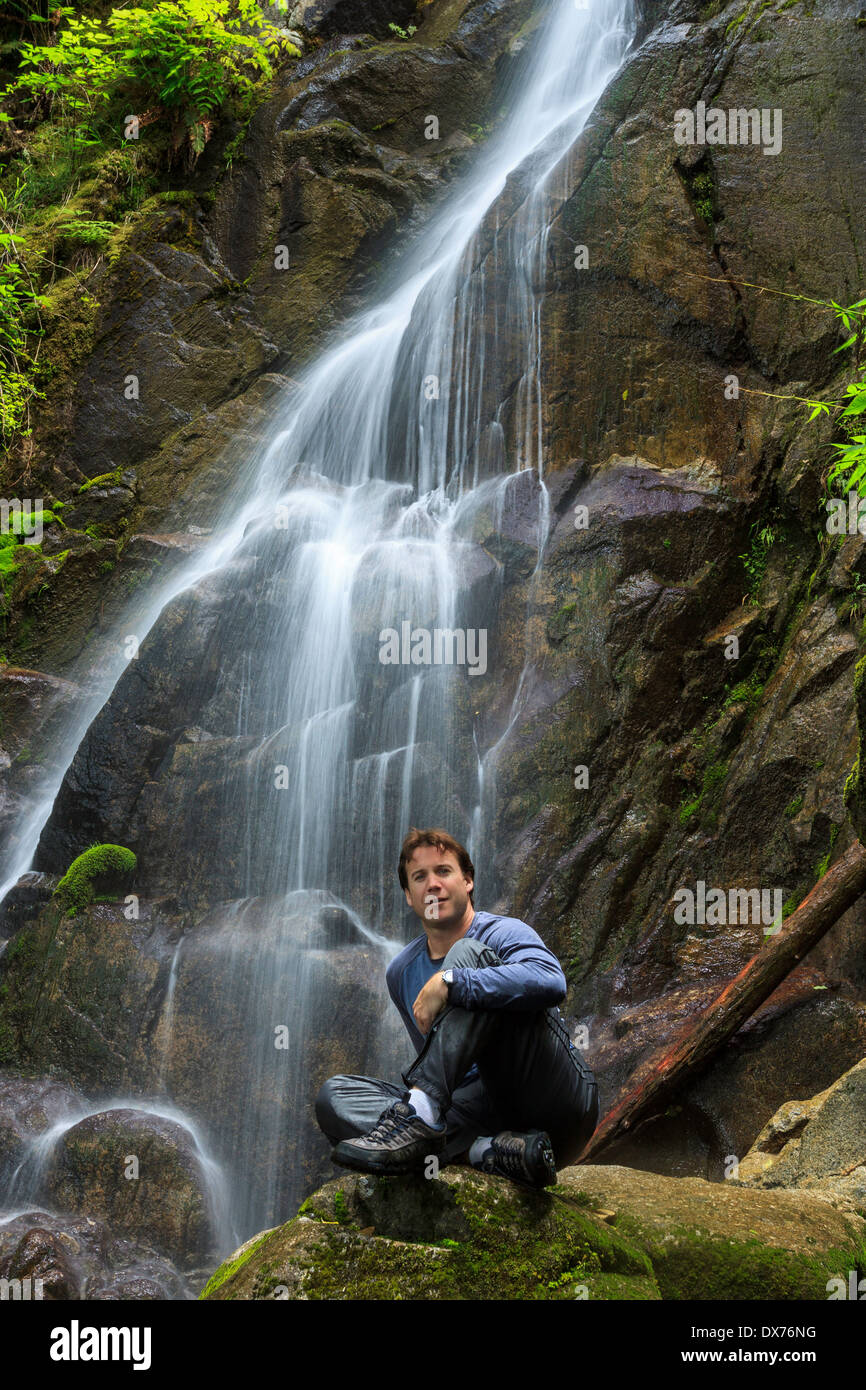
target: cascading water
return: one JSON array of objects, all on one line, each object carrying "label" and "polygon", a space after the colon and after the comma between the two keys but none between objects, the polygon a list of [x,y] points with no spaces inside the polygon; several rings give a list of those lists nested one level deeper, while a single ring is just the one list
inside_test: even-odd
[{"label": "cascading water", "polygon": [[[465,841],[479,865],[478,905],[493,887],[482,849],[495,781],[496,753],[516,720],[532,679],[532,646],[495,746],[479,748],[472,700],[476,680],[497,678],[495,643],[459,664],[429,664],[421,642],[395,666],[381,661],[385,632],[462,631],[475,643],[495,632],[502,567],[477,541],[478,516],[500,517],[520,476],[532,473],[538,569],[549,529],[541,409],[541,299],[550,224],[568,188],[566,155],[628,49],[633,31],[630,0],[557,0],[546,17],[506,119],[465,184],[455,192],[402,263],[392,288],[311,367],[274,422],[272,440],[260,458],[247,460],[214,539],[139,616],[139,633],[153,628],[174,599],[204,582],[220,584],[221,618],[212,635],[236,671],[235,740],[227,740],[219,824],[208,845],[214,907],[172,957],[169,994],[159,1025],[153,1087],[195,1111],[213,1150],[230,1171],[233,1228],[240,1239],[289,1215],[309,1176],[310,1138],[303,1081],[318,1031],[349,1015],[362,982],[386,1001],[380,981],[406,910],[392,867],[408,825],[443,824]],[[409,1058],[376,1023],[359,1043],[368,1068],[394,1074]],[[23,831],[6,887],[26,868],[51,806],[49,795]],[[176,1022],[181,1013],[200,1021],[211,1045],[191,1060]],[[233,602],[231,575],[244,569],[255,576],[257,603]],[[180,843],[191,832],[182,817],[170,830]],[[106,690],[85,715],[92,723]],[[124,842],[124,826],[116,825],[110,838]],[[362,1070],[357,1055],[343,1069]]]},{"label": "cascading water", "polygon": [[[73,1127],[89,1117],[123,1109],[122,1104],[81,1103],[54,1121],[30,1140],[24,1155],[13,1171],[6,1196],[13,1208],[4,1214],[3,1221],[7,1222],[39,1203],[44,1172],[58,1144]],[[229,1199],[222,1170],[209,1153],[202,1137],[189,1118],[169,1105],[156,1106],[141,1100],[135,1102],[138,1111],[152,1114],[159,1119],[172,1121],[187,1133],[195,1160],[201,1170],[201,1188],[208,1198],[210,1206],[210,1220],[217,1244],[224,1246],[232,1241],[234,1233],[229,1223]]]}]

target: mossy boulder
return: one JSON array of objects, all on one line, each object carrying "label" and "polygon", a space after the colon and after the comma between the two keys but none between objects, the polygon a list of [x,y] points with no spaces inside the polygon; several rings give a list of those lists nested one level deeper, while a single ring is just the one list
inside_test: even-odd
[{"label": "mossy boulder", "polygon": [[829,1279],[843,1277],[866,1257],[866,1223],[807,1193],[757,1193],[697,1179],[676,1179],[616,1166],[585,1166],[564,1170],[555,1188],[536,1193],[456,1165],[427,1182],[421,1177],[382,1178],[349,1174],[328,1183],[305,1201],[292,1221],[252,1238],[221,1265],[199,1296],[204,1299],[499,1299],[532,1300],[826,1299]]},{"label": "mossy boulder", "polygon": [[600,1202],[610,1211],[617,1232],[647,1252],[663,1300],[827,1300],[829,1280],[840,1277],[846,1282],[851,1269],[862,1266],[866,1257],[866,1222],[858,1216],[838,1210],[812,1192],[781,1190],[762,1192],[693,1177],[677,1178],[614,1165],[598,1166],[586,1165],[563,1170],[557,1190],[571,1198]]},{"label": "mossy boulder", "polygon": [[91,1115],[69,1129],[55,1147],[45,1177],[45,1192],[60,1211],[103,1219],[114,1233],[148,1244],[182,1262],[197,1259],[211,1248],[211,1226],[205,1179],[194,1138],[185,1127],[160,1115],[120,1108]]},{"label": "mossy boulder", "polygon": [[133,851],[121,846],[112,844],[93,845],[75,859],[57,886],[55,895],[71,916],[89,904],[99,890],[106,891],[119,888],[136,868],[137,858]]},{"label": "mossy boulder", "polygon": [[293,1221],[256,1237],[227,1259],[201,1293],[203,1299],[488,1299],[659,1298],[658,1289],[645,1253],[593,1215],[586,1200],[525,1191],[506,1181],[457,1166],[444,1170],[438,1178],[347,1175],[330,1182],[305,1201]]}]

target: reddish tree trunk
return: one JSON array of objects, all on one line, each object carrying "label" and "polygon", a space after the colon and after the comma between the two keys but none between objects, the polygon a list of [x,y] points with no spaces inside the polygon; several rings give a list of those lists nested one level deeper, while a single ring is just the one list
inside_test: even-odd
[{"label": "reddish tree trunk", "polygon": [[776,934],[767,937],[760,950],[696,1019],[689,1021],[672,1043],[667,1043],[642,1064],[631,1079],[630,1089],[605,1116],[578,1159],[581,1164],[595,1160],[601,1151],[631,1131],[637,1122],[668,1101],[674,1091],[686,1081],[694,1079],[720,1047],[765,1000],[796,965],[866,889],[866,850],[858,839],[826,873]]}]

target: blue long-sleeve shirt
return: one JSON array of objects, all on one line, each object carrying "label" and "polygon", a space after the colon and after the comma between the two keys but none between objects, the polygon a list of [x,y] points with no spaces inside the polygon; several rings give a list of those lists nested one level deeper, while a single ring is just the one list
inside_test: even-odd
[{"label": "blue long-sleeve shirt", "polygon": [[[476,911],[466,935],[490,947],[502,959],[503,965],[476,969],[465,967],[455,968],[449,998],[451,1003],[469,1009],[502,1009],[538,1011],[560,1003],[566,997],[567,985],[560,963],[532,927],[519,919]],[[411,941],[390,963],[386,971],[386,984],[418,1053],[426,1040],[413,1018],[412,1005],[420,990],[430,977],[443,968],[443,958],[432,960],[428,954],[426,932]],[[471,1079],[477,1072],[473,1066],[465,1079]]]}]

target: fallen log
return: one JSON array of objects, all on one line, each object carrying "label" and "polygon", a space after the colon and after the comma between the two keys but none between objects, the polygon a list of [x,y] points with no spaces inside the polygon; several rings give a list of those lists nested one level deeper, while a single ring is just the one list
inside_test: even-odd
[{"label": "fallen log", "polygon": [[609,1110],[577,1160],[578,1164],[596,1160],[599,1153],[630,1132],[687,1080],[693,1080],[726,1040],[733,1035],[846,910],[866,891],[866,849],[858,839],[819,881],[779,930],[768,934],[760,950],[714,1000],[671,1041],[655,1051],[634,1073],[629,1091]]}]

